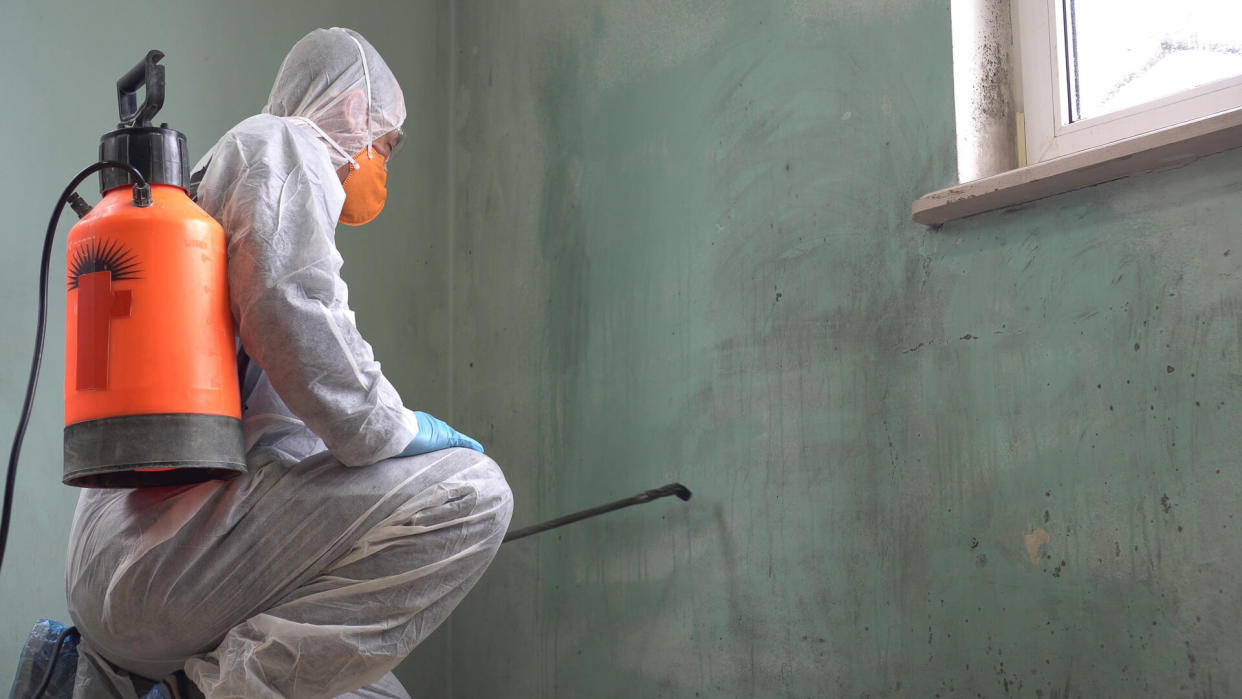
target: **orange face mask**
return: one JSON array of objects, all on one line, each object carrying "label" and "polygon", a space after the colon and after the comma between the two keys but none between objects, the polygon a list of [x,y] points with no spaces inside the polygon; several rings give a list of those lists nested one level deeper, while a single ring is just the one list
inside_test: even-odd
[{"label": "orange face mask", "polygon": [[351,165],[343,185],[346,196],[339,219],[340,223],[351,226],[360,226],[374,220],[384,207],[387,195],[386,185],[387,167],[387,160],[370,148],[361,152],[353,158],[362,167],[355,169]]}]

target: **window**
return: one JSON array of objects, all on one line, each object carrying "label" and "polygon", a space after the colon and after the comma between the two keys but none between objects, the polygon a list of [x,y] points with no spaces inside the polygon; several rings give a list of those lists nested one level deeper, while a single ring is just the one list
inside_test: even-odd
[{"label": "window", "polygon": [[1007,207],[1144,172],[1179,166],[1209,154],[1242,146],[1242,0],[951,0],[959,184],[922,196],[912,206],[912,219],[934,227],[957,218]]},{"label": "window", "polygon": [[1242,1],[1229,0],[1014,0],[1014,32],[1020,63],[1019,110],[1025,113],[1027,162],[1036,163],[1242,106]]}]

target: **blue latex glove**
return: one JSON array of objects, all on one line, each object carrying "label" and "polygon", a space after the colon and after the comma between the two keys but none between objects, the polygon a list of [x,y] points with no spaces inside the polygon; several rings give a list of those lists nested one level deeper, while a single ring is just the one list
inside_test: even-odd
[{"label": "blue latex glove", "polygon": [[398,456],[411,456],[454,447],[462,447],[484,452],[482,445],[477,441],[455,430],[446,423],[426,413],[419,411],[410,411],[417,421],[418,431],[416,435],[407,446]]}]

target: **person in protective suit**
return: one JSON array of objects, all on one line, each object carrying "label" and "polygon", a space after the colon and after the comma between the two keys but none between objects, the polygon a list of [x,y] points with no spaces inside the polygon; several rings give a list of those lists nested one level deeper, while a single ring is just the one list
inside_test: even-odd
[{"label": "person in protective suit", "polygon": [[407,697],[391,671],[464,597],[496,554],[511,515],[512,497],[502,473],[478,443],[427,414],[408,410],[356,328],[334,241],[336,223],[359,225],[375,218],[384,202],[386,165],[401,143],[405,106],[398,82],[374,48],[356,32],[335,28],[313,31],[295,45],[281,66],[264,112],[245,120],[224,135],[192,171],[198,203],[222,224],[227,236],[230,301],[243,351],[243,417],[248,473],[235,479],[178,487],[125,490],[84,489],[75,514],[66,571],[69,612],[83,636],[75,697],[138,697],[153,681],[181,671],[206,697]]}]

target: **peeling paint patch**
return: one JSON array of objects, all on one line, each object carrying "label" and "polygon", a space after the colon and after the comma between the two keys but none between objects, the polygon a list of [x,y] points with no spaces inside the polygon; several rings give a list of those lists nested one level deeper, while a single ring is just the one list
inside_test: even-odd
[{"label": "peeling paint patch", "polygon": [[1050,535],[1043,527],[1037,527],[1034,531],[1023,536],[1023,542],[1033,565],[1038,565],[1040,550],[1043,546],[1049,543],[1051,539]]}]

